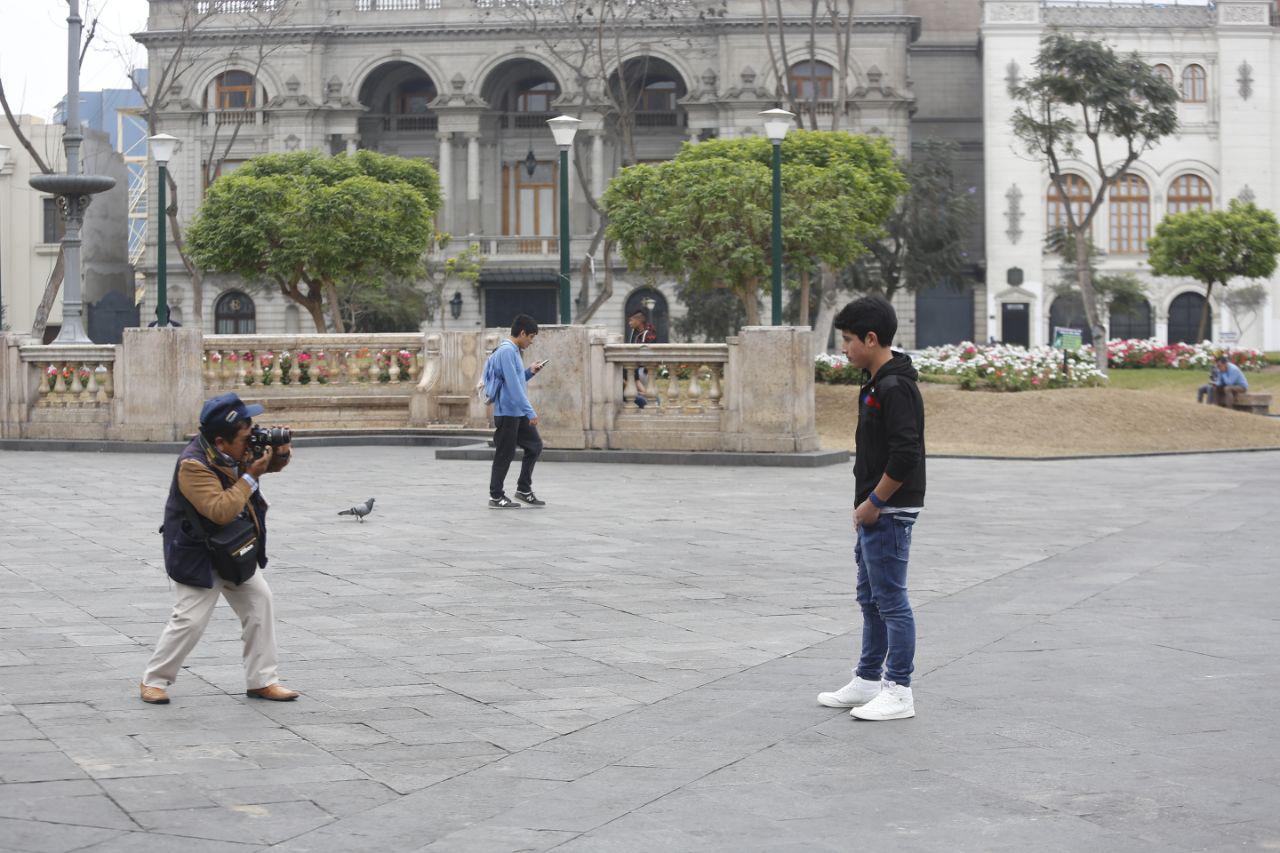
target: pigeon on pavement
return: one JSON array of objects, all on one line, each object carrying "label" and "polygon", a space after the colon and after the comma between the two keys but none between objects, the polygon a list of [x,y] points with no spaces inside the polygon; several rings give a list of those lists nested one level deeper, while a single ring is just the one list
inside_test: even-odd
[{"label": "pigeon on pavement", "polygon": [[371,497],[364,504],[351,507],[338,513],[338,515],[354,515],[362,523],[363,517],[371,513],[374,505],[375,499]]}]

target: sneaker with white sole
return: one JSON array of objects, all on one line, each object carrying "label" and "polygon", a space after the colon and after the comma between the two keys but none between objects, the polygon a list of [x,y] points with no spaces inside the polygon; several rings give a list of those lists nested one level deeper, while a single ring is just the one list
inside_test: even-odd
[{"label": "sneaker with white sole", "polygon": [[864,705],[876,697],[882,689],[882,682],[863,679],[855,676],[852,681],[837,691],[820,693],[817,698],[818,704],[832,708],[852,708]]},{"label": "sneaker with white sole", "polygon": [[863,705],[851,708],[850,715],[857,719],[873,721],[904,719],[914,717],[914,706],[911,688],[888,681],[885,681],[881,690],[875,698]]}]

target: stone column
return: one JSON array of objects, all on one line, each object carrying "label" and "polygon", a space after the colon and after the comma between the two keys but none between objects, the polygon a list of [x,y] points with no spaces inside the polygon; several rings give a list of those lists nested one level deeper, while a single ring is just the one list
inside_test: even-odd
[{"label": "stone column", "polygon": [[747,452],[804,452],[818,449],[814,396],[814,376],[810,332],[807,327],[760,327],[744,327],[730,346],[730,360],[726,373],[725,405],[730,409],[729,427],[740,434],[728,449]]},{"label": "stone column", "polygon": [[345,141],[346,145],[346,152],[348,156],[354,155],[357,152],[359,143],[359,136],[354,134],[347,136]]},{"label": "stone column", "polygon": [[594,197],[598,200],[603,194],[606,184],[604,157],[604,138],[603,131],[591,131],[591,142],[592,158],[591,162],[592,180],[592,190]]},{"label": "stone column", "polygon": [[204,394],[202,367],[203,344],[200,329],[166,327],[149,329],[125,329],[115,365],[115,387],[117,424],[112,438],[151,441],[170,441],[181,440],[196,429]]},{"label": "stone column", "polygon": [[466,189],[467,207],[466,225],[469,233],[481,233],[483,229],[480,220],[481,179],[480,168],[481,159],[480,150],[480,134],[476,132],[467,132],[465,136],[467,143],[467,185]]},{"label": "stone column", "polygon": [[583,326],[542,326],[536,345],[525,358],[526,364],[545,359],[551,360],[548,367],[528,382],[529,399],[536,411],[545,418],[538,426],[547,448],[582,449],[588,446],[588,430],[591,422],[590,391],[590,328]]},{"label": "stone column", "polygon": [[21,438],[21,425],[26,419],[28,390],[24,367],[20,359],[19,346],[20,340],[18,336],[0,332],[0,438]]},{"label": "stone column", "polygon": [[438,163],[441,191],[443,199],[439,220],[441,229],[445,231],[452,231],[453,213],[456,209],[454,202],[452,188],[452,132],[441,132],[436,135],[439,142]]}]

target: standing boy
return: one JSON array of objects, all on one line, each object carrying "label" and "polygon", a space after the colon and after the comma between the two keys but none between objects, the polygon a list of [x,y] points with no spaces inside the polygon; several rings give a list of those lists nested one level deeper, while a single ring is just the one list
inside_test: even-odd
[{"label": "standing boy", "polygon": [[854,526],[856,536],[857,598],[863,614],[861,654],[850,682],[838,690],[818,695],[820,705],[851,709],[851,716],[865,720],[893,720],[915,716],[910,682],[915,648],[915,623],[907,595],[907,571],[912,528],[925,502],[924,406],[916,381],[918,375],[908,356],[890,349],[897,327],[896,313],[888,301],[878,296],[866,296],[844,306],[833,323],[841,333],[844,353],[852,365],[866,371],[870,379],[859,391],[859,416],[856,433]]},{"label": "standing boy", "polygon": [[[656,329],[649,321],[648,312],[643,308],[638,308],[628,316],[628,344],[645,344],[656,343],[657,339]],[[648,386],[647,388],[648,372],[645,367],[638,367],[636,374],[636,380],[637,390],[635,400],[637,407],[643,409],[647,404]]]},{"label": "standing boy", "polygon": [[537,321],[523,313],[514,319],[509,338],[503,341],[486,362],[484,373],[485,394],[494,404],[494,455],[491,472],[489,507],[495,509],[521,508],[505,495],[505,478],[518,446],[525,450],[517,484],[516,499],[537,508],[546,505],[532,492],[532,473],[543,446],[537,428],[539,419],[528,398],[526,381],[540,371],[546,362],[537,363],[531,368],[524,368],[522,354],[533,342],[538,333]]}]

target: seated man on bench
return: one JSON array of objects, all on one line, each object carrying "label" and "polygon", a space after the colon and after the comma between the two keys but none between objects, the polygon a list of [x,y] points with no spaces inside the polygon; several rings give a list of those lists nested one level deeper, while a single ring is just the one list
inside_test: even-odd
[{"label": "seated man on bench", "polygon": [[1222,353],[1215,360],[1219,376],[1215,382],[1213,399],[1219,406],[1233,408],[1239,395],[1247,393],[1248,389],[1248,382],[1240,368],[1231,362],[1226,355]]}]

